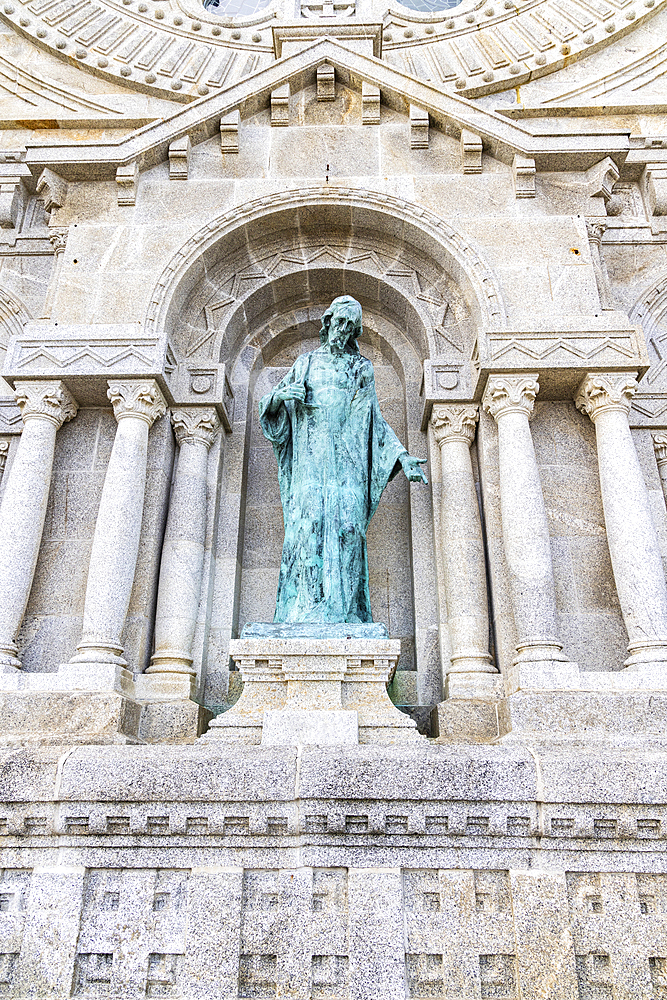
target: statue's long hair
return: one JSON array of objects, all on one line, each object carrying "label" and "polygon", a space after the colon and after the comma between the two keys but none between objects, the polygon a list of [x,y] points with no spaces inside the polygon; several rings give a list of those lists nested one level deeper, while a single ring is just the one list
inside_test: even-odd
[{"label": "statue's long hair", "polygon": [[357,341],[362,332],[362,308],[359,302],[351,296],[345,295],[335,298],[322,317],[322,322],[320,332],[320,339],[322,344],[326,344],[328,340],[328,333],[332,318],[335,314],[342,315],[352,327],[352,335],[346,344],[346,350],[350,353],[359,353]]}]

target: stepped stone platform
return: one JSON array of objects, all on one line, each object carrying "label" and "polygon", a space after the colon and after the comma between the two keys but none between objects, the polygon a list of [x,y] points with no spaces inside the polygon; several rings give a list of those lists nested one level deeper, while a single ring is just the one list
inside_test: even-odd
[{"label": "stepped stone platform", "polygon": [[581,745],[413,746],[257,747],[198,741],[194,746],[15,748],[0,752],[0,978],[5,996],[234,998],[275,996],[360,998],[453,997],[553,998],[661,996],[667,928],[667,743],[641,750],[623,743],[595,749]]}]

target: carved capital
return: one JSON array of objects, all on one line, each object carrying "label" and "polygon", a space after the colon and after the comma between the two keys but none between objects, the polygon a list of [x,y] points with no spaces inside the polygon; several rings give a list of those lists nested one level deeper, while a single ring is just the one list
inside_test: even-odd
[{"label": "carved capital", "polygon": [[637,389],[636,373],[605,373],[601,374],[588,374],[581,384],[575,398],[575,403],[578,409],[586,414],[595,422],[600,413],[613,410],[622,412],[627,415],[630,409],[632,399]]},{"label": "carved capital", "polygon": [[171,421],[174,428],[177,443],[181,446],[185,443],[203,443],[209,450],[221,426],[216,410],[212,407],[188,407],[171,410]]},{"label": "carved capital", "polygon": [[529,417],[532,413],[535,399],[539,390],[538,375],[528,375],[491,375],[488,380],[482,401],[483,409],[490,414],[496,421],[502,416],[508,413],[515,412],[523,413]]},{"label": "carved capital", "polygon": [[657,463],[659,467],[667,464],[667,434],[663,433],[653,435],[653,442]]},{"label": "carved capital", "polygon": [[166,412],[167,405],[156,381],[151,379],[141,380],[109,381],[109,386],[107,394],[112,404],[117,422],[126,417],[133,417],[145,420],[150,426]]},{"label": "carved capital", "polygon": [[55,424],[58,429],[63,423],[73,419],[77,412],[78,406],[68,390],[61,381],[22,381],[16,380],[15,395],[24,423],[29,419],[44,419],[49,420]]},{"label": "carved capital", "polygon": [[433,408],[431,418],[435,441],[441,448],[447,441],[461,441],[470,446],[474,438],[475,430],[479,417],[479,407],[475,404],[435,404]]},{"label": "carved capital", "polygon": [[608,227],[608,223],[605,221],[590,220],[586,219],[586,225],[589,242],[596,244],[599,248],[604,233]]},{"label": "carved capital", "polygon": [[63,253],[66,247],[69,230],[66,228],[51,228],[48,237],[55,254],[57,256]]}]

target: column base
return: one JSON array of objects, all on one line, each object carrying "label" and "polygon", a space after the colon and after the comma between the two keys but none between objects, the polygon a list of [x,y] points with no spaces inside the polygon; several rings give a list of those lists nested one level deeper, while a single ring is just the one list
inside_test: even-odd
[{"label": "column base", "polygon": [[496,672],[454,672],[450,671],[447,675],[445,682],[445,699],[474,699],[495,701],[502,697],[504,692],[502,675]]},{"label": "column base", "polygon": [[157,652],[152,655],[150,664],[145,672],[146,674],[163,673],[189,674],[195,676],[196,672],[192,666],[193,661],[192,657],[181,651],[175,650],[168,650],[166,651]]},{"label": "column base", "polygon": [[191,700],[195,694],[195,676],[189,673],[156,672],[150,673],[146,672],[135,677],[135,697],[142,702],[166,702],[184,700]]},{"label": "column base", "polygon": [[212,713],[193,700],[195,695],[195,677],[190,673],[152,672],[137,675],[134,682],[135,698],[143,707],[141,719],[140,734],[146,743],[183,743],[192,742],[202,734],[213,717]]},{"label": "column base", "polygon": [[77,647],[77,652],[69,662],[72,664],[109,664],[123,667],[127,667],[127,661],[120,655],[122,652],[122,647],[116,644],[92,643],[80,643]]},{"label": "column base", "polygon": [[667,639],[657,639],[651,642],[639,643],[631,643],[628,647],[629,658],[624,661],[624,668],[632,670],[639,669],[646,665],[651,665],[664,664],[667,668]]},{"label": "column base", "polygon": [[529,663],[570,662],[562,650],[562,644],[556,640],[540,639],[529,639],[524,641],[517,643],[516,654],[512,664]]},{"label": "column base", "polygon": [[22,665],[17,655],[18,649],[14,643],[9,643],[0,647],[0,673],[10,673],[21,669]]}]

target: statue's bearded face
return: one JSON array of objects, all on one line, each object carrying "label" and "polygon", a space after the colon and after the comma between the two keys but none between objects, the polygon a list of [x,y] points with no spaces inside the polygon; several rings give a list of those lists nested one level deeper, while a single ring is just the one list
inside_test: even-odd
[{"label": "statue's bearded face", "polygon": [[328,342],[330,346],[339,351],[344,351],[349,339],[354,335],[354,324],[352,320],[341,311],[334,311],[329,324],[328,331]]}]

